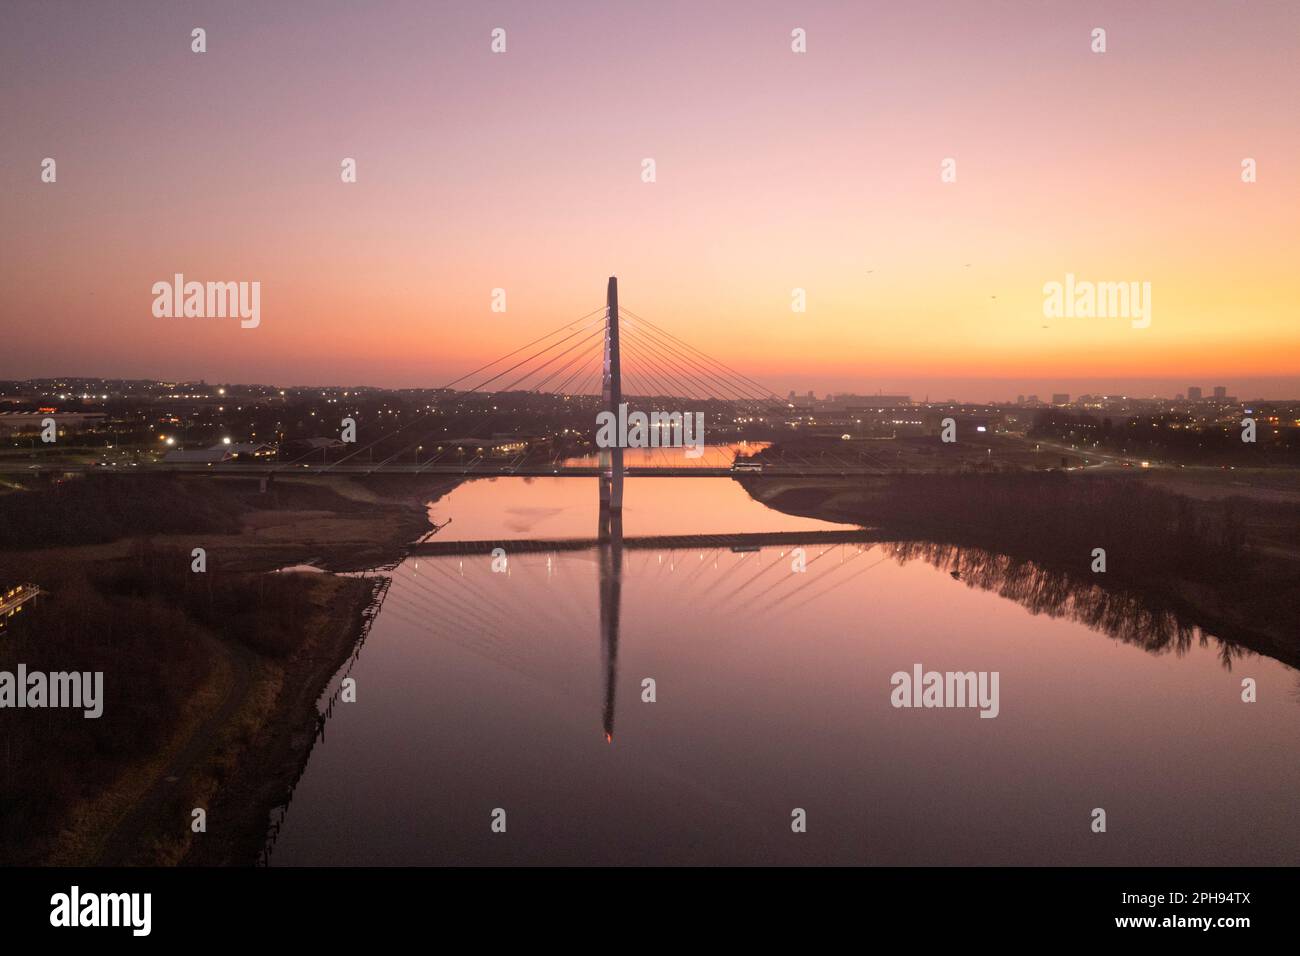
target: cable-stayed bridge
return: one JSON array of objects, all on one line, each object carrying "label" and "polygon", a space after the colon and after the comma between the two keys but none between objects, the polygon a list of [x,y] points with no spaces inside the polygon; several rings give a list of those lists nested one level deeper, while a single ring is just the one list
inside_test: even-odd
[{"label": "cable-stayed bridge", "polygon": [[[376,437],[332,463],[284,462],[240,468],[254,474],[383,474],[564,476],[599,479],[599,511],[595,538],[562,539],[440,540],[432,534],[406,549],[410,558],[442,558],[510,553],[592,552],[598,565],[597,590],[603,681],[601,724],[606,741],[613,741],[625,552],[697,552],[702,567],[706,554],[727,551],[740,558],[765,548],[820,549],[807,563],[813,566],[831,553],[841,553],[842,566],[873,550],[879,536],[865,529],[715,534],[624,536],[622,513],[624,477],[711,477],[741,475],[732,465],[689,461],[678,447],[660,463],[627,466],[623,447],[602,448],[595,464],[556,459],[540,462],[521,454],[515,459],[493,462],[479,456],[467,462],[446,461],[440,452],[424,462],[403,459],[419,447],[419,437],[374,462],[369,451],[392,436]],[[476,399],[478,404],[524,389],[535,394],[548,389],[565,401],[584,401],[588,412],[618,415],[619,405],[650,411],[722,403],[735,417],[782,414],[786,404],[768,389],[618,304],[617,279],[609,278],[606,305],[446,385]],[[494,604],[490,596],[460,577],[446,573],[436,589],[423,582],[416,608],[395,609],[425,619],[418,602],[421,597],[436,601],[439,615],[464,604],[456,632],[464,642],[485,629],[484,612]],[[881,474],[885,466],[841,459],[816,463],[804,460],[763,463],[762,469],[742,472],[745,478],[789,476]],[[801,606],[858,575],[827,581],[830,587],[808,593],[822,579],[791,574],[766,581],[762,590],[768,611],[799,597]],[[781,562],[762,565],[720,597],[748,606],[747,589],[785,564],[783,549]],[[393,571],[395,577],[417,581],[404,563]],[[405,590],[400,588],[385,603],[401,604]],[[394,430],[403,431],[436,414],[430,414]],[[784,576],[790,586],[783,592],[777,585]],[[718,583],[742,567],[738,562]]]},{"label": "cable-stayed bridge", "polygon": [[[784,450],[779,460],[731,459],[717,447],[690,450],[681,446],[690,438],[682,416],[698,412],[716,423],[733,424],[739,420],[782,421],[789,406],[771,390],[649,320],[619,305],[617,278],[608,279],[606,304],[434,390],[440,397],[422,412],[380,432],[370,421],[357,423],[357,441],[332,449],[314,448],[274,461],[165,461],[142,467],[152,470],[262,476],[376,475],[575,477],[604,479],[612,503],[618,507],[624,477],[852,477],[890,472],[883,460],[861,451],[848,456],[824,448],[814,457]],[[598,415],[643,417],[642,442],[600,449],[598,460],[563,452],[545,455],[525,441],[512,442],[499,436],[519,427],[521,400],[545,400],[572,425],[561,429],[552,415],[550,428],[590,438],[597,434]],[[637,462],[625,462],[625,450],[637,448]],[[499,434],[496,440],[458,437]]]},{"label": "cable-stayed bridge", "polygon": [[[600,375],[600,399],[592,408],[616,416],[621,403],[632,406],[676,399],[696,402],[725,401],[739,415],[772,413],[784,405],[772,392],[618,305],[617,279],[610,277],[604,314],[592,314],[517,351],[555,340],[521,360],[512,353],[469,374],[493,373],[474,392],[506,376],[513,379],[504,391],[512,390],[536,374],[544,384],[561,375],[560,393],[570,398],[569,385],[587,367],[586,378],[574,394],[583,395]],[[444,557],[506,553],[593,551],[599,568],[597,582],[603,681],[601,724],[606,741],[613,742],[625,552],[696,550],[703,565],[705,549],[745,553],[767,548],[822,548],[810,564],[839,549],[855,548],[853,557],[870,552],[877,535],[865,529],[813,530],[798,532],[623,536],[623,483],[625,476],[710,476],[735,474],[731,467],[676,465],[626,467],[623,447],[602,448],[597,465],[511,461],[493,470],[477,460],[461,474],[556,474],[599,478],[599,507],[596,536],[590,539],[431,540],[431,535],[407,549],[410,557]],[[745,473],[749,476],[882,473],[883,468],[864,468],[859,464],[842,460],[834,470],[797,462]],[[790,592],[771,597],[770,608],[799,596],[806,603],[819,595],[804,593],[817,579],[800,580],[804,575],[789,575]],[[742,581],[724,597],[733,598],[784,562],[763,567],[747,581]],[[467,606],[480,609],[493,604],[486,593],[476,592],[468,595]],[[467,616],[469,633],[482,629],[478,613]],[[334,465],[322,465],[321,472],[348,466],[346,457]],[[447,598],[442,586],[435,592],[442,607]],[[440,464],[430,461],[422,467],[435,474]],[[771,594],[777,581],[767,581],[764,593]],[[575,338],[578,343],[544,357]],[[580,357],[584,344],[591,355],[585,360]],[[550,369],[571,352],[580,353]],[[384,460],[378,467],[394,467],[394,461]],[[624,353],[634,361],[624,368]]]},{"label": "cable-stayed bridge", "polygon": [[[792,453],[778,459],[722,461],[706,447],[696,459],[686,454],[684,415],[699,410],[724,422],[749,419],[785,420],[788,405],[769,389],[647,319],[619,305],[617,278],[609,277],[605,304],[433,390],[438,397],[420,412],[382,430],[372,421],[357,421],[357,441],[325,451],[314,449],[275,461],[165,462],[140,466],[139,470],[291,478],[369,475],[571,477],[599,480],[599,506],[594,537],[559,539],[448,540],[430,535],[404,549],[413,566],[401,561],[386,573],[410,586],[387,591],[382,613],[410,622],[445,620],[457,640],[497,647],[489,632],[500,614],[495,597],[470,578],[450,573],[448,558],[492,555],[498,548],[509,554],[590,553],[598,565],[596,600],[602,658],[601,727],[606,740],[613,741],[625,567],[630,560],[668,556],[669,574],[677,565],[674,555],[690,554],[678,580],[698,587],[696,576],[722,556],[730,563],[713,583],[713,602],[738,614],[793,611],[850,582],[885,559],[877,532],[852,528],[797,531],[624,536],[622,514],[624,478],[733,477],[743,479],[870,476],[891,471],[883,462],[826,453],[814,460]],[[570,452],[547,457],[521,446],[513,455],[465,454],[468,434],[484,436],[518,427],[522,398],[545,397],[570,409],[568,420],[586,439],[596,433],[600,414],[620,417],[620,411],[668,415],[667,425],[649,429],[649,445],[601,447],[597,455],[575,456]],[[807,548],[814,574],[792,573],[786,551]],[[433,575],[415,575],[421,558],[430,558]],[[780,552],[774,561],[762,557],[763,550]]]}]

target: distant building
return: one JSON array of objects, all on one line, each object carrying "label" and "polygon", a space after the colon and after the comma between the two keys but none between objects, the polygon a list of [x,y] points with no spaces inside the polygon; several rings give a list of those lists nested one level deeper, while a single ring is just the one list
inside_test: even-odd
[{"label": "distant building", "polygon": [[1187,401],[1198,401],[1202,400],[1202,388],[1198,386],[1189,386],[1187,390]]},{"label": "distant building", "polygon": [[1215,400],[1222,401],[1227,398],[1226,386],[1215,386],[1213,389],[1213,397]]},{"label": "distant building", "polygon": [[0,590],[0,630],[4,629],[11,618],[23,611],[25,605],[34,601],[42,592],[38,586],[28,583],[22,583]]},{"label": "distant building", "polygon": [[1068,405],[1070,401],[1069,393],[1053,393],[1052,398],[1052,405]]}]

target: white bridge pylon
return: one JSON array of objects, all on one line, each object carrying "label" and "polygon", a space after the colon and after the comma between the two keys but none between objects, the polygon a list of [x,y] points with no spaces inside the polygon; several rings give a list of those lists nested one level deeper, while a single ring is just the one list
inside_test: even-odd
[{"label": "white bridge pylon", "polygon": [[[619,318],[617,278],[611,275],[608,280],[603,365],[602,394],[603,407],[617,419],[622,398],[622,383],[619,332]],[[621,512],[623,501],[624,469],[624,453],[620,446],[600,450],[601,479],[600,484],[600,504],[602,515]]]}]

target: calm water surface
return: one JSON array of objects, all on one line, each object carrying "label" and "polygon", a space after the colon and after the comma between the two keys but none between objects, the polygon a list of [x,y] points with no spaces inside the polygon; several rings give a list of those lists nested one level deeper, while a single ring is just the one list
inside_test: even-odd
[{"label": "calm water surface", "polygon": [[[271,857],[275,865],[502,863],[1174,864],[1295,863],[1300,857],[1297,673],[1270,659],[1245,654],[1226,669],[1218,646],[1193,641],[1184,653],[1152,653],[1068,619],[1038,614],[886,544],[807,545],[805,573],[792,573],[792,543],[751,551],[712,546],[686,550],[626,549],[614,601],[599,549],[508,555],[508,572],[493,574],[490,555],[408,559],[395,570],[389,594],[354,667],[358,701],[336,705],[289,807]],[[597,482],[583,479],[495,479],[464,484],[431,508],[437,522],[454,519],[436,539],[595,537]],[[624,535],[801,531],[843,528],[766,509],[730,479],[639,479],[627,481]],[[975,711],[893,709],[889,676],[918,662],[928,669],[1000,671],[1000,717],[981,720]],[[1259,703],[1240,702],[1242,676],[1259,682]],[[1107,810],[1108,833],[1089,832],[1094,807]],[[791,809],[807,810],[807,833],[791,833]],[[494,808],[506,809],[507,833],[489,830]],[[657,702],[641,701],[644,678],[656,681]],[[618,640],[609,639],[610,604],[618,604]]]}]

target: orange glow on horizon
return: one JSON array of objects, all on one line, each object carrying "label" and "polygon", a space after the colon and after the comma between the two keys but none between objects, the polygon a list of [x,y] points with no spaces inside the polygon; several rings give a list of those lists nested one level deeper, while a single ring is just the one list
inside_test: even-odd
[{"label": "orange glow on horizon", "polygon": [[[26,30],[0,35],[0,52],[14,70],[50,77],[16,90],[13,128],[0,147],[8,242],[0,262],[8,322],[0,378],[73,375],[313,385],[438,386],[603,303],[605,277],[618,275],[623,304],[773,389],[922,393],[952,386],[999,397],[1061,381],[1122,383],[1138,392],[1165,382],[1259,382],[1260,394],[1300,393],[1298,181],[1288,173],[1300,151],[1294,112],[1300,8],[1277,4],[1241,17],[1222,5],[1194,3],[1065,11],[1026,4],[1011,21],[962,2],[936,3],[940,13],[828,3],[804,14],[814,51],[791,56],[783,13],[668,4],[691,21],[622,5],[588,6],[582,17],[520,17],[508,57],[485,52],[483,18],[468,6],[446,10],[434,44],[416,6],[392,5],[389,16],[276,17],[199,58],[167,38],[190,31],[185,11],[162,7],[144,28],[107,10],[33,12]],[[154,318],[150,286],[179,272],[200,281],[260,281],[263,319],[255,330],[221,319]],[[1150,282],[1153,322],[1142,330],[1119,318],[1045,319],[1043,286],[1070,273],[1086,280]],[[1094,16],[1109,20],[1115,48],[1098,57],[1084,43]],[[59,159],[58,183],[39,181],[43,155]],[[341,157],[357,159],[357,182],[340,182]],[[1241,182],[1243,156],[1258,160],[1258,182]],[[940,181],[943,158],[956,159],[956,182]],[[641,182],[640,161],[656,160],[656,182]],[[496,288],[508,292],[507,312],[490,310]],[[791,310],[793,289],[806,291],[807,311]],[[356,68],[357,49],[385,52]]]}]

